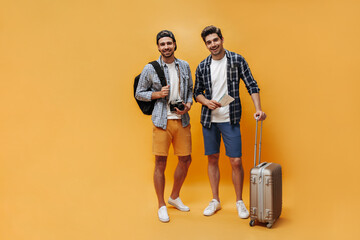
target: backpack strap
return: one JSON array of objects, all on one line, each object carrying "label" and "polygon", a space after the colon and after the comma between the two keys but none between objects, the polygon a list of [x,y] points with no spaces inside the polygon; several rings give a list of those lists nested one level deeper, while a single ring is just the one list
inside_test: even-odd
[{"label": "backpack strap", "polygon": [[160,65],[157,61],[153,61],[149,63],[154,67],[154,68],[160,80],[163,87],[168,85],[167,84],[167,83],[164,72]]}]

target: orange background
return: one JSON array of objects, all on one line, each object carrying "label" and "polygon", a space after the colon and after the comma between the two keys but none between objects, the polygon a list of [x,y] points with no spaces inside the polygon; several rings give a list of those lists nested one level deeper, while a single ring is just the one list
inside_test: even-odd
[{"label": "orange background", "polygon": [[[358,121],[360,115],[359,82],[360,2],[350,0],[316,1],[211,1],[110,1],[88,1],[2,0],[0,13],[0,239],[8,240],[91,239],[246,239],[340,239],[358,239],[360,235],[358,224],[360,192],[358,185],[360,131]],[[225,48],[240,53],[246,58],[261,89],[262,108],[269,116],[264,123],[262,160],[280,163],[283,168],[283,214],[272,230],[259,226],[250,229],[247,220],[238,219],[234,205],[235,197],[231,182],[230,165],[222,150],[220,191],[223,209],[211,218],[202,217],[202,211],[212,197],[207,177],[200,122],[200,104],[195,104],[190,112],[193,138],[193,162],[182,191],[182,199],[192,208],[188,214],[169,208],[170,224],[161,224],[156,217],[156,199],[152,181],[153,159],[151,152],[151,119],[141,114],[132,96],[133,78],[141,71],[145,64],[159,56],[155,43],[156,33],[164,28],[174,32],[178,43],[177,57],[188,61],[194,76],[196,65],[209,54],[200,37],[201,30],[210,23],[222,28],[225,41]],[[249,170],[253,164],[254,121],[252,117],[254,110],[250,97],[242,84],[241,89],[243,107],[242,128],[245,175],[244,198],[248,207]],[[166,199],[170,193],[176,158],[170,156],[166,173],[167,178]]]}]

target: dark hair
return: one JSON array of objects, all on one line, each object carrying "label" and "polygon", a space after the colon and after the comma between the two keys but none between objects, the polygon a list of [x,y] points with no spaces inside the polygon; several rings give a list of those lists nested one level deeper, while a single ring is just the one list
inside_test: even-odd
[{"label": "dark hair", "polygon": [[[159,32],[156,37],[156,42],[158,46],[159,39],[160,39],[164,37],[170,37],[173,41],[175,44],[176,42],[174,35],[171,31],[167,30],[163,30]],[[177,43],[175,46],[175,51],[177,48]]]},{"label": "dark hair", "polygon": [[205,27],[202,32],[201,35],[202,38],[205,43],[205,40],[206,36],[210,35],[211,34],[216,33],[219,37],[221,39],[223,38],[220,28],[216,27],[212,25]]}]

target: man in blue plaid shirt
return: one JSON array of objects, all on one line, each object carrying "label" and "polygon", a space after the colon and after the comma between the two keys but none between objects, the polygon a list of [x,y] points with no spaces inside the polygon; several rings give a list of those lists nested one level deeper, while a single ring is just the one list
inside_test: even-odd
[{"label": "man in blue plaid shirt", "polygon": [[[219,194],[219,184],[220,176],[218,163],[221,138],[222,135],[226,151],[226,155],[229,157],[232,168],[232,178],[236,195],[236,205],[239,217],[245,219],[249,217],[249,213],[242,200],[242,196],[244,173],[242,162],[241,134],[240,132],[241,104],[239,94],[239,89],[240,79],[243,80],[248,91],[252,98],[256,111],[254,117],[261,121],[266,119],[266,114],[262,111],[260,102],[259,89],[257,83],[254,79],[247,63],[242,56],[224,49],[223,45],[224,39],[220,29],[214,26],[208,26],[202,31],[201,35],[207,48],[211,54],[197,66],[194,90],[194,99],[202,104],[201,117],[201,123],[203,126],[203,133],[205,153],[208,157],[208,172],[213,198],[203,212],[204,216],[211,216],[217,211],[221,209]],[[230,96],[234,100],[229,104],[222,101]]]}]

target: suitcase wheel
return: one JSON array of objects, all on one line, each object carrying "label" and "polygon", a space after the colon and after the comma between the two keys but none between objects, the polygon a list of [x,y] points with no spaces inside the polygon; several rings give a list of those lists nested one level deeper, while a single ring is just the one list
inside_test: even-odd
[{"label": "suitcase wheel", "polygon": [[250,225],[251,227],[255,226],[255,220],[250,220],[249,226]]},{"label": "suitcase wheel", "polygon": [[266,228],[272,228],[273,223],[272,225],[272,223],[268,223],[266,226],[268,227]]}]

